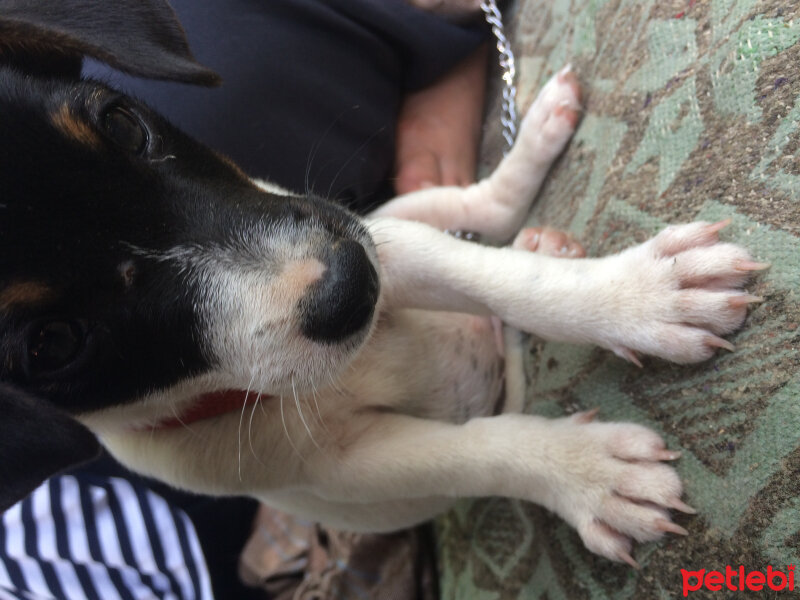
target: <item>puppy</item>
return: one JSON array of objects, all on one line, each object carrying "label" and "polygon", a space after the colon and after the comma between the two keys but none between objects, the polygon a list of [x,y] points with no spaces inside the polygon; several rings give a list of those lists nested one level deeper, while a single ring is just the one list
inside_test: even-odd
[{"label": "puppy", "polygon": [[717,241],[723,223],[671,227],[648,242],[609,257],[577,260],[552,258],[516,249],[479,246],[442,233],[446,229],[477,231],[490,240],[509,241],[519,229],[543,177],[572,134],[580,105],[577,78],[566,68],[547,84],[522,123],[518,143],[490,177],[467,188],[435,188],[400,197],[363,219],[324,199],[286,192],[248,179],[233,164],[192,140],[136,100],[78,74],[82,56],[91,56],[135,74],[211,85],[216,76],[193,61],[173,14],[165,3],[126,1],[111,5],[63,0],[10,9],[0,19],[0,276],[0,506],[10,506],[51,474],[97,455],[98,439],[125,465],[178,486],[209,494],[247,494],[281,509],[342,529],[379,532],[411,526],[438,514],[459,497],[501,495],[540,503],[574,526],[589,549],[610,559],[630,562],[632,541],[656,540],[665,532],[686,533],[670,521],[669,509],[692,510],[680,500],[682,483],[666,461],[678,458],[654,432],[635,424],[594,422],[592,412],[555,420],[497,411],[502,401],[503,363],[492,318],[549,339],[601,345],[636,363],[639,352],[683,363],[705,360],[728,343],[719,337],[739,327],[753,298],[739,290],[757,265],[744,249]]}]

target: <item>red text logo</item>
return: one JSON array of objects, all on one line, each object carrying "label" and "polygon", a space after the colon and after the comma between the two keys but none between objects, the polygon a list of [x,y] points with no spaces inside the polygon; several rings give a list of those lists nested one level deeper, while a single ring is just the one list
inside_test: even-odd
[{"label": "red text logo", "polygon": [[788,565],[785,572],[773,568],[769,565],[765,572],[759,571],[745,572],[745,567],[740,565],[737,570],[727,565],[724,572],[719,571],[701,569],[694,572],[681,568],[683,597],[688,596],[689,592],[697,591],[703,588],[712,591],[719,591],[725,589],[732,591],[760,591],[766,588],[775,591],[795,591],[795,565]]}]

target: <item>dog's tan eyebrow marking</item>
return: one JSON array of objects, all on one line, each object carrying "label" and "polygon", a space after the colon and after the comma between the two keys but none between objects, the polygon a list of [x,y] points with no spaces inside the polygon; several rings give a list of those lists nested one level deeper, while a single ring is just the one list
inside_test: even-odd
[{"label": "dog's tan eyebrow marking", "polygon": [[96,147],[100,145],[101,140],[97,133],[90,125],[74,115],[68,104],[62,104],[58,110],[51,114],[51,120],[55,127],[68,137],[84,145],[91,147]]},{"label": "dog's tan eyebrow marking", "polygon": [[239,177],[253,185],[255,185],[251,177],[247,176],[243,170],[239,167],[237,163],[228,157],[228,156],[217,151],[212,151],[220,161],[224,163],[234,171]]},{"label": "dog's tan eyebrow marking", "polygon": [[13,283],[0,291],[0,310],[7,310],[15,306],[24,305],[32,305],[43,301],[53,296],[53,292],[51,288],[41,283],[33,281]]}]

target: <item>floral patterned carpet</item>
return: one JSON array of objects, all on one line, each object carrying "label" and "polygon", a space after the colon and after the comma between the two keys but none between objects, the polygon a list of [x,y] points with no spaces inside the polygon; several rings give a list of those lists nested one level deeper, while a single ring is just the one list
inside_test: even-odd
[{"label": "floral patterned carpet", "polygon": [[[572,231],[592,255],[605,255],[647,238],[669,223],[733,218],[721,237],[749,246],[756,259],[773,265],[748,288],[767,300],[753,309],[743,330],[730,339],[738,348],[697,366],[681,367],[650,359],[641,371],[603,350],[529,340],[529,412],[555,416],[597,406],[603,419],[639,422],[660,431],[671,446],[684,452],[677,466],[686,484],[686,500],[700,513],[676,518],[691,534],[636,548],[641,572],[588,554],[576,533],[554,516],[530,504],[498,498],[464,502],[437,522],[443,599],[647,599],[683,597],[682,570],[724,570],[727,565],[749,571],[797,567],[796,595],[800,589],[800,313],[797,296],[800,284],[800,4],[765,0],[519,0],[505,10],[518,62],[519,106],[526,106],[550,75],[569,62],[581,78],[586,93],[584,118],[572,142],[550,176],[530,219]],[[489,114],[482,161],[487,170],[498,161],[502,144],[498,126],[499,100]],[[790,597],[792,592],[732,592],[691,591],[689,598]]]}]

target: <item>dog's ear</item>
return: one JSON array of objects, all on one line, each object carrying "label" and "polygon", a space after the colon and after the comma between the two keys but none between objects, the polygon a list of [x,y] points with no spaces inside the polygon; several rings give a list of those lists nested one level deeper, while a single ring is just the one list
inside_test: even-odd
[{"label": "dog's ear", "polygon": [[190,51],[184,32],[169,4],[163,0],[0,0],[0,62],[20,66],[29,71],[50,74],[79,75],[82,57],[89,56],[128,73],[149,78],[172,80],[203,85],[217,85],[221,81],[217,74],[196,62]]},{"label": "dog's ear", "polygon": [[100,446],[95,436],[88,429],[66,414],[45,401],[28,395],[13,387],[0,383],[0,511],[4,510],[25,497],[50,476],[69,467],[82,463],[97,457],[100,452]]}]

